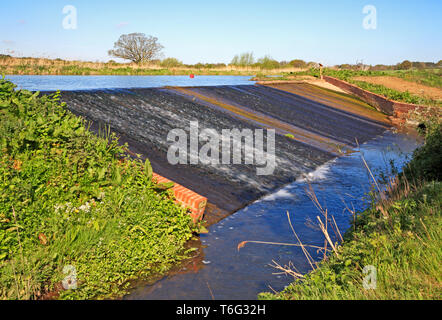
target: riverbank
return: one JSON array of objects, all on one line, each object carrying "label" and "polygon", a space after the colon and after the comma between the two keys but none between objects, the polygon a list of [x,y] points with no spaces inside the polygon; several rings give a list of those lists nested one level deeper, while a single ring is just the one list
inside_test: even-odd
[{"label": "riverbank", "polygon": [[321,263],[313,265],[314,270],[305,276],[300,275],[293,283],[280,293],[261,293],[260,299],[296,300],[307,299],[319,300],[340,299],[442,299],[441,279],[441,243],[442,239],[441,224],[442,189],[440,168],[442,164],[441,152],[442,128],[440,123],[427,126],[426,144],[414,153],[412,160],[398,179],[393,181],[382,197],[373,191],[371,205],[369,209],[357,214],[351,228],[344,236],[344,242]]},{"label": "riverbank", "polygon": [[[115,135],[108,132],[97,136],[85,128],[85,121],[66,110],[58,94],[40,96],[24,90],[14,91],[14,84],[0,79],[0,299],[96,299],[123,295],[131,280],[164,273],[179,261],[187,257],[185,246],[197,230],[188,212],[176,204],[165,186],[158,185],[152,180],[151,167],[148,161],[132,160],[125,152],[125,146],[120,146]],[[71,288],[77,289],[66,291],[62,289]]]},{"label": "riverbank", "polygon": [[[401,102],[440,108],[442,105],[442,101],[440,98],[442,94],[441,69],[416,70],[400,71],[367,71],[341,70],[330,68],[324,68],[323,75],[343,80],[360,88],[382,96],[388,99]],[[314,81],[319,78],[319,69],[309,69],[311,70],[289,73],[285,73],[276,78],[263,75],[253,78],[254,81],[266,82],[270,83],[276,81],[298,81],[309,82]]]},{"label": "riverbank", "polygon": [[0,74],[15,75],[81,75],[85,76],[90,75],[115,75],[128,76],[133,75],[137,76],[148,75],[188,75],[192,74],[199,75],[220,75],[243,76],[253,76],[257,74],[270,75],[275,75],[284,72],[299,72],[301,69],[288,66],[274,69],[268,69],[257,67],[244,67],[221,64],[207,64],[183,65],[172,67],[167,67],[163,66],[159,63],[141,64],[129,63],[103,62],[70,61],[58,59],[34,58],[19,58],[0,55]]}]

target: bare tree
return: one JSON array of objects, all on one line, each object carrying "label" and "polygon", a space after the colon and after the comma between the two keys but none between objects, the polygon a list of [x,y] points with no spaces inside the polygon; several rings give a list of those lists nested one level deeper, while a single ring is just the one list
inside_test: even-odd
[{"label": "bare tree", "polygon": [[130,60],[136,63],[143,63],[151,61],[154,59],[159,58],[161,52],[164,47],[158,42],[158,38],[146,35],[142,33],[130,33],[132,34],[121,35],[119,39],[114,45],[114,49],[108,51],[108,55],[115,57]]}]

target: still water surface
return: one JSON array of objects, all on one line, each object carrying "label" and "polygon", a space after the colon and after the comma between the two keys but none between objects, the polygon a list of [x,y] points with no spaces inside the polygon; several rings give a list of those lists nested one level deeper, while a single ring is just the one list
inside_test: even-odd
[{"label": "still water surface", "polygon": [[24,89],[34,91],[53,91],[57,90],[68,91],[79,90],[137,88],[144,88],[170,86],[206,86],[255,84],[250,80],[251,76],[196,76],[193,80],[188,76],[37,76],[32,76],[10,75],[5,77],[18,85],[18,89]]}]

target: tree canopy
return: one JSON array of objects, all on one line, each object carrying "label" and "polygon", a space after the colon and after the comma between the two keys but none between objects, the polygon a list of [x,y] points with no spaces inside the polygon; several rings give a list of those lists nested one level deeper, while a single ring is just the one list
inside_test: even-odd
[{"label": "tree canopy", "polygon": [[120,58],[131,61],[135,63],[144,63],[149,62],[159,57],[164,47],[158,42],[158,38],[151,36],[147,36],[142,33],[133,33],[129,34],[121,35],[118,41],[114,45],[114,50],[109,50],[108,54],[113,57]]}]

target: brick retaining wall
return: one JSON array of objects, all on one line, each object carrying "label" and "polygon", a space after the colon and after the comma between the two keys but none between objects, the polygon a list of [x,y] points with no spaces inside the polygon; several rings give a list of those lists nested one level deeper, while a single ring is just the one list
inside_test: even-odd
[{"label": "brick retaining wall", "polygon": [[357,96],[378,110],[390,116],[393,123],[399,124],[403,124],[408,120],[410,120],[410,114],[414,112],[418,114],[429,113],[439,116],[441,115],[440,109],[419,105],[406,103],[390,100],[380,95],[367,91],[345,81],[328,76],[323,76],[324,80],[338,87],[347,92]]},{"label": "brick retaining wall", "polygon": [[[191,215],[195,223],[202,220],[207,203],[208,199],[187,188],[183,186],[173,182],[175,186],[171,189],[174,193],[177,202],[186,207],[190,209]],[[173,181],[154,173],[152,178],[158,183],[169,183]]]},{"label": "brick retaining wall", "polygon": [[324,80],[342,89],[347,92],[351,93],[357,96],[378,110],[388,115],[393,116],[394,114],[394,101],[389,100],[382,96],[368,91],[360,88],[354,85],[342,80],[327,76],[323,76]]}]

